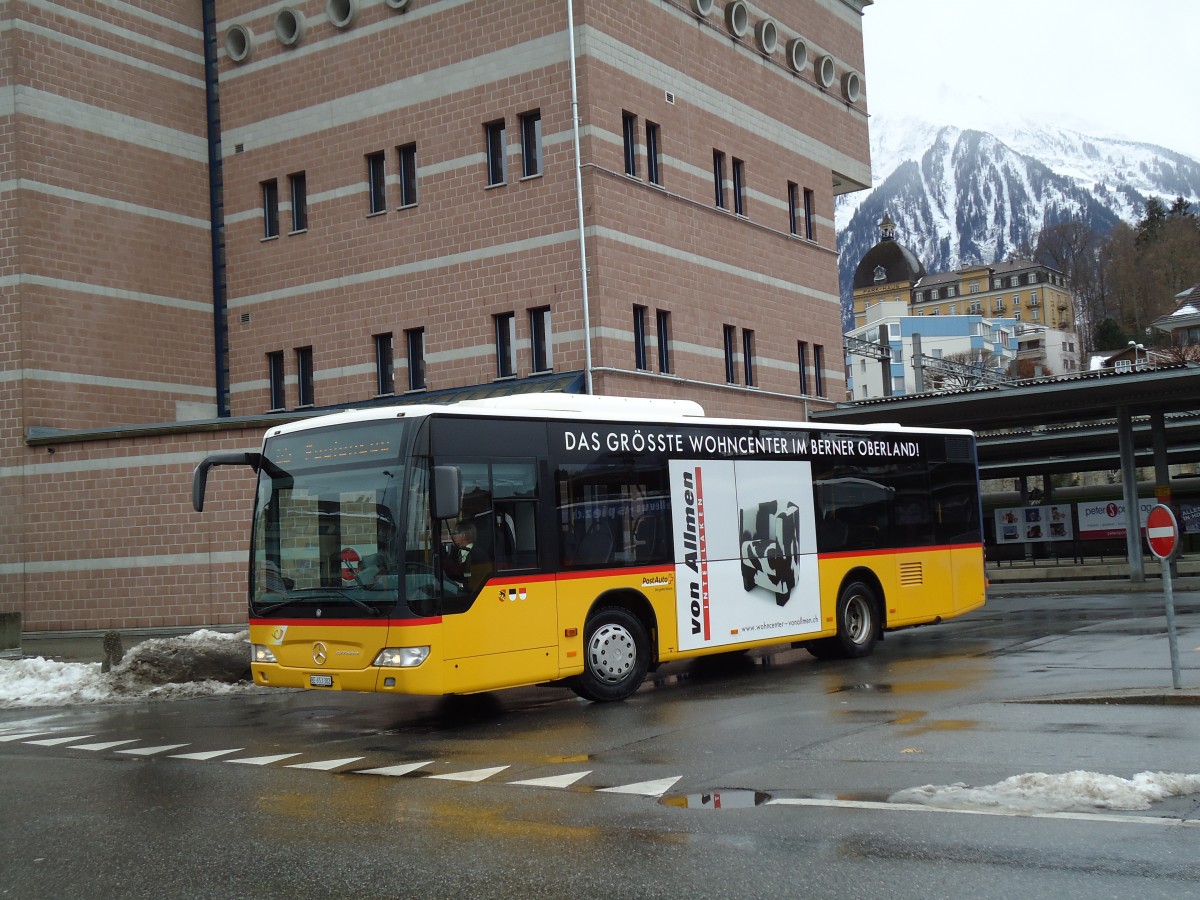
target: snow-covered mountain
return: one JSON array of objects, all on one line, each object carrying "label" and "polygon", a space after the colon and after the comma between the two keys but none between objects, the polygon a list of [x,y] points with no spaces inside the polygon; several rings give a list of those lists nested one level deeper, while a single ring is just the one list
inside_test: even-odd
[{"label": "snow-covered mountain", "polygon": [[875,115],[870,122],[874,188],[841,198],[836,209],[843,302],[848,305],[853,272],[864,253],[879,240],[878,224],[886,211],[897,224],[897,239],[915,252],[929,272],[944,272],[969,264],[1003,261],[1012,256],[1028,255],[1045,223],[1081,219],[1104,233],[1119,219],[1132,223],[1142,216],[1147,197],[1200,199],[1200,161],[1151,144],[1091,136],[1053,125],[1019,120],[989,122],[986,127],[938,125],[913,117],[893,118]]}]

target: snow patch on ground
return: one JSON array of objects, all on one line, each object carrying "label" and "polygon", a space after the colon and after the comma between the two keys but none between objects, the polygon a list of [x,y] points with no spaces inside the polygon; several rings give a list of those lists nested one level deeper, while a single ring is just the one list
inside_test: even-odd
[{"label": "snow patch on ground", "polygon": [[903,790],[891,796],[888,802],[917,804],[948,809],[995,809],[1029,813],[1048,812],[1080,812],[1099,809],[1130,810],[1148,810],[1154,802],[1200,792],[1200,774],[1141,772],[1129,779],[1087,771],[1078,770],[1060,774],[1030,773],[1014,776],[993,785],[975,787],[962,783],[947,785],[929,785]]},{"label": "snow patch on ground", "polygon": [[[205,678],[185,682],[158,684],[141,679],[129,668],[142,655],[172,643],[194,648],[198,658],[208,649],[230,647],[230,642],[247,642],[247,632],[232,634],[202,629],[193,633],[175,638],[151,639],[138,644],[127,653],[122,663],[107,673],[101,673],[101,663],[77,663],[61,662],[40,657],[14,660],[0,660],[0,709],[14,709],[178,699],[210,696],[266,692],[266,688],[257,687],[250,682],[229,683]],[[246,655],[248,669],[249,649],[247,644]]]}]

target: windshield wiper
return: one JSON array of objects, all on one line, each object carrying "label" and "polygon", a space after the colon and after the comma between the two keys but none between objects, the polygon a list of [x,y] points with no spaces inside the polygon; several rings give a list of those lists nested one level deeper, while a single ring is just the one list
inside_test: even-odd
[{"label": "windshield wiper", "polygon": [[382,614],[381,610],[351,595],[348,589],[328,588],[306,588],[294,592],[286,599],[275,602],[259,610],[257,614],[261,616],[268,616],[275,610],[300,602],[324,595],[346,601],[374,616],[378,616]]}]

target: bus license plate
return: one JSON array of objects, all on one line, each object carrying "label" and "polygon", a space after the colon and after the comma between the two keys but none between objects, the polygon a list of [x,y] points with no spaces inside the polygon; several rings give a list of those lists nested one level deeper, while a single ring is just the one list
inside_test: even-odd
[{"label": "bus license plate", "polygon": [[333,678],[329,675],[310,675],[310,687],[333,687]]}]

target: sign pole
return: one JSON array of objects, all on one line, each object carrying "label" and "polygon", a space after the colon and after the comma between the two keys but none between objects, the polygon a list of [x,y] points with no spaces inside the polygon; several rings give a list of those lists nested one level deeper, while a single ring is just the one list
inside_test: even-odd
[{"label": "sign pole", "polygon": [[1171,661],[1173,686],[1175,690],[1181,690],[1181,678],[1173,596],[1173,583],[1171,571],[1171,561],[1180,544],[1178,524],[1170,507],[1159,503],[1151,509],[1147,519],[1146,532],[1147,540],[1151,550],[1160,561],[1163,581],[1170,657]]}]

